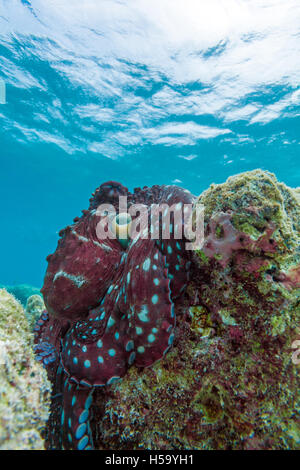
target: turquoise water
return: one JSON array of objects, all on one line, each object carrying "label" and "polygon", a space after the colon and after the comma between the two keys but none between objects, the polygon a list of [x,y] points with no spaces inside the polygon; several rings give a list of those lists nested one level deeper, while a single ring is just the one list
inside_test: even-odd
[{"label": "turquoise water", "polygon": [[213,182],[221,183],[230,175],[259,167],[276,173],[278,179],[291,186],[299,186],[300,165],[300,4],[298,0],[275,1],[249,0],[171,1],[61,0],[0,0],[0,146],[1,246],[0,283],[11,284],[26,283],[41,286],[46,266],[45,257],[55,249],[59,231],[86,207],[91,193],[103,182],[111,179],[120,181],[130,189],[139,186],[158,184],[178,184],[198,194]]}]

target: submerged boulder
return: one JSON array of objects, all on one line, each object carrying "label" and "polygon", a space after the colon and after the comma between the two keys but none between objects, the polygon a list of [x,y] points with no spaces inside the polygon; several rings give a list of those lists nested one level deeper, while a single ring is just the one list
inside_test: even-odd
[{"label": "submerged boulder", "polygon": [[35,450],[44,448],[44,442],[41,435],[49,413],[49,398],[50,384],[47,378],[46,372],[40,364],[35,360],[32,348],[33,342],[32,334],[22,306],[15,298],[4,289],[0,289],[0,450]]},{"label": "submerged boulder", "polygon": [[162,360],[150,368],[138,369],[133,366],[121,382],[104,390],[97,390],[93,411],[92,425],[97,447],[103,449],[300,449],[300,432],[299,355],[295,349],[300,343],[299,319],[300,257],[299,247],[300,235],[300,211],[299,192],[279,183],[273,173],[257,170],[230,177],[224,184],[213,185],[200,196],[197,203],[205,205],[205,241],[203,247],[194,253],[193,275],[186,294],[175,306],[177,322],[173,349]]}]

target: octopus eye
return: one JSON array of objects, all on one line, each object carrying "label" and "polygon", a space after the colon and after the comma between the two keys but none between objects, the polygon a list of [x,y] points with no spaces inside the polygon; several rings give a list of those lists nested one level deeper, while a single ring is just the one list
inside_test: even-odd
[{"label": "octopus eye", "polygon": [[132,221],[131,216],[127,213],[121,213],[117,215],[116,216],[112,221],[112,232],[115,233],[116,237],[119,241],[123,248],[125,249],[128,247],[130,240],[130,233]]}]

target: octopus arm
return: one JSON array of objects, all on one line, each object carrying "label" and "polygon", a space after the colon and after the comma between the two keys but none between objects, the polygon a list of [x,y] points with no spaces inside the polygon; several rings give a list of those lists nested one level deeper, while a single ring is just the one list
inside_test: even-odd
[{"label": "octopus arm", "polygon": [[152,240],[139,240],[129,252],[126,267],[126,276],[123,280],[126,284],[128,325],[128,336],[129,340],[125,346],[126,351],[132,351],[130,362],[134,362],[139,367],[148,367],[163,357],[172,344],[174,336],[175,318],[174,308],[171,296],[170,280],[168,276],[168,270],[166,266],[166,258]]},{"label": "octopus arm", "polygon": [[60,339],[66,332],[69,326],[68,321],[60,321],[54,318],[49,317],[46,309],[36,323],[34,329],[34,348],[36,359],[44,365],[50,378],[54,380],[59,363],[60,347]]},{"label": "octopus arm", "polygon": [[78,322],[70,329],[63,342],[61,357],[64,370],[73,382],[82,386],[88,386],[98,387],[112,384],[119,380],[125,374],[128,367],[127,362],[127,358],[128,354],[125,349],[124,344],[127,338],[126,332],[127,328],[126,317],[121,312],[117,303],[118,290],[114,288],[118,285],[113,280],[102,302],[97,308],[90,310],[87,318],[83,321]]}]

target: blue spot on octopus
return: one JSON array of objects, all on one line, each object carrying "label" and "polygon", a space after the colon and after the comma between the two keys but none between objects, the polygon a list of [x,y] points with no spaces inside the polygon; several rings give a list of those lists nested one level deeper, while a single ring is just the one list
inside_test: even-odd
[{"label": "blue spot on octopus", "polygon": [[[93,449],[93,439],[89,423],[93,392],[96,387],[106,387],[118,382],[132,365],[143,368],[150,366],[162,358],[172,346],[176,321],[173,301],[182,294],[188,283],[192,252],[185,249],[186,238],[178,239],[172,228],[182,223],[182,204],[193,204],[194,198],[190,192],[176,186],[159,186],[136,188],[132,194],[120,183],[110,181],[101,185],[91,196],[89,210],[84,210],[82,216],[74,219],[74,223],[60,232],[60,238],[55,253],[47,257],[48,266],[42,291],[47,309],[35,325],[35,348],[36,358],[43,363],[53,384],[54,393],[62,395],[60,448],[84,450]],[[134,204],[141,204],[146,207],[149,221],[152,204],[167,204],[175,208],[170,214],[170,239],[162,239],[161,232],[157,239],[142,237],[142,231],[134,238],[117,236],[99,239],[98,228],[107,221],[108,213],[97,210],[104,204],[113,206],[118,218],[119,196],[127,196],[127,211]]]}]

